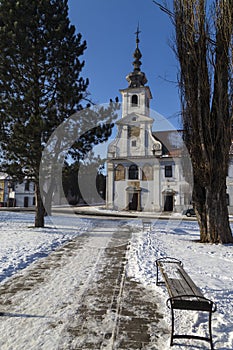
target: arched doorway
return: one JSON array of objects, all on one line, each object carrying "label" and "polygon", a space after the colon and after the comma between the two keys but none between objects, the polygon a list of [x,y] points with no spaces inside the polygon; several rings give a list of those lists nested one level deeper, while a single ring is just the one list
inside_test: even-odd
[{"label": "arched doorway", "polygon": [[138,203],[138,193],[136,192],[132,193],[129,193],[129,197],[128,195],[129,201],[129,210],[133,211],[137,211]]},{"label": "arched doorway", "polygon": [[173,195],[165,195],[164,198],[164,211],[168,211],[169,212],[173,211]]},{"label": "arched doorway", "polygon": [[141,211],[141,188],[133,187],[134,186],[130,186],[126,188],[127,202],[127,210],[136,211]]}]

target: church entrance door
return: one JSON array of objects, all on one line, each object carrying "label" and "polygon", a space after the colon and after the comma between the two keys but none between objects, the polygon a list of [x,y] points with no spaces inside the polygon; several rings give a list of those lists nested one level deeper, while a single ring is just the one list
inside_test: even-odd
[{"label": "church entrance door", "polygon": [[136,211],[138,206],[138,193],[133,193],[130,195],[129,202],[129,210],[131,210]]},{"label": "church entrance door", "polygon": [[126,210],[139,211],[141,211],[141,188],[137,186],[138,187],[134,186],[130,185],[130,186],[126,188],[126,199],[127,205]]},{"label": "church entrance door", "polygon": [[167,193],[164,197],[164,211],[173,211],[173,195],[167,195]]}]

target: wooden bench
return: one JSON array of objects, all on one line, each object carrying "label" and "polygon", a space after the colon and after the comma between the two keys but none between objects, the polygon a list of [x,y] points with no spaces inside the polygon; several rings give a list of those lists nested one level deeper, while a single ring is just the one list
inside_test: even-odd
[{"label": "wooden bench", "polygon": [[143,232],[144,231],[146,230],[151,231],[151,220],[149,219],[142,219]]},{"label": "wooden bench", "polygon": [[[174,258],[167,257],[156,260],[157,276],[156,285],[165,285],[169,293],[169,297],[166,304],[171,310],[172,321],[171,340],[171,347],[174,343],[174,339],[179,339],[183,338],[192,339],[197,339],[210,342],[211,350],[215,349],[213,347],[211,323],[212,317],[212,313],[216,311],[216,304],[212,301],[204,297],[204,296],[198,287],[194,283],[185,270],[184,270],[182,262]],[[209,335],[210,336],[206,337],[195,335],[175,334],[174,317],[174,310],[192,310],[197,311],[208,312],[209,314],[208,322],[209,326]],[[160,279],[162,278],[158,275],[162,276],[163,280]]]}]

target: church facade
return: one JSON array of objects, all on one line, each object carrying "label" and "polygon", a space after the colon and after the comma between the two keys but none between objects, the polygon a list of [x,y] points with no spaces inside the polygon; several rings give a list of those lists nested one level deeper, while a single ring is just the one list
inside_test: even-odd
[{"label": "church facade", "polygon": [[[116,123],[118,131],[116,138],[111,142],[108,148],[107,161],[106,204],[107,209],[131,211],[160,212],[176,212],[180,213],[192,205],[192,174],[190,161],[182,141],[182,135],[177,131],[152,132],[153,120],[150,115],[150,103],[152,96],[149,86],[146,85],[147,81],[146,75],[140,69],[142,56],[138,46],[139,40],[137,31],[136,42],[136,48],[134,54],[133,71],[126,78],[128,82],[128,87],[124,89],[120,90],[122,97],[122,118]],[[229,214],[233,215],[233,143],[232,143],[227,181],[227,197]]]},{"label": "church facade", "polygon": [[115,139],[111,143],[108,148],[107,163],[107,180],[106,205],[108,209],[132,211],[136,211],[157,212],[166,211],[170,212],[175,211],[180,212],[191,204],[192,185],[183,177],[182,151],[180,146],[181,142],[174,143],[172,140],[183,139],[177,131],[167,132],[153,132],[152,128],[154,120],[150,115],[150,103],[152,96],[149,86],[146,85],[147,81],[146,74],[140,70],[142,56],[138,46],[139,42],[138,33],[136,33],[136,48],[134,54],[133,71],[126,78],[128,82],[128,87],[124,89],[120,90],[122,97],[122,118],[116,122],[118,131]]}]

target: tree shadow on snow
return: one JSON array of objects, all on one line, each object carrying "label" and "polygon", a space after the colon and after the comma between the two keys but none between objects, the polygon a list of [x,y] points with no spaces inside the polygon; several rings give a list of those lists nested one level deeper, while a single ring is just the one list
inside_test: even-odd
[{"label": "tree shadow on snow", "polygon": [[27,318],[48,318],[47,316],[39,315],[22,314],[11,313],[7,312],[0,312],[0,317],[12,317]]}]

